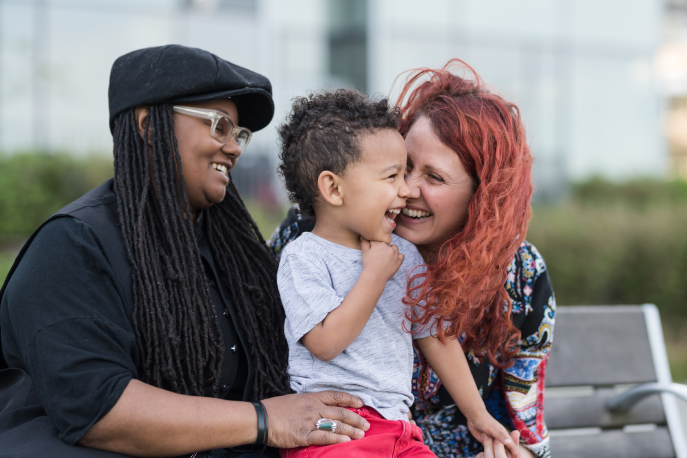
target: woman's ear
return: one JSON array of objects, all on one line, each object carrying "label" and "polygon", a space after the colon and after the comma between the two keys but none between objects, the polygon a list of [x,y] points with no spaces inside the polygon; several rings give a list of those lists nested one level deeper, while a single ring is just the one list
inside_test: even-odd
[{"label": "woman's ear", "polygon": [[318,178],[318,186],[321,198],[328,203],[335,206],[341,206],[343,203],[343,196],[342,181],[339,176],[330,171],[322,171]]},{"label": "woman's ear", "polygon": [[[139,133],[142,139],[145,137],[145,128],[149,113],[149,106],[140,106],[135,108],[135,118]],[[152,144],[151,138],[148,139],[148,144]],[[149,133],[151,130],[149,126],[149,128]]]}]

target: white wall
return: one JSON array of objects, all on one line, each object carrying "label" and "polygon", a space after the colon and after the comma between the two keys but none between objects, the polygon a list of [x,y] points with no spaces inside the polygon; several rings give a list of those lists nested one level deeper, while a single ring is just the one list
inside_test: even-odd
[{"label": "white wall", "polygon": [[[111,65],[117,57],[136,49],[173,43],[202,48],[230,61],[264,74],[272,80],[276,107],[275,121],[268,128],[254,136],[250,150],[276,151],[274,125],[283,120],[292,96],[304,94],[306,90],[326,85],[329,81],[326,75],[327,57],[324,3],[318,0],[258,0],[255,9],[181,10],[176,0],[153,0],[123,3],[114,0],[86,1],[53,0],[49,2],[45,19],[45,66],[40,69],[46,97],[38,104],[47,117],[47,143],[50,149],[78,153],[100,151],[107,154],[111,153],[111,136],[109,131],[107,90]],[[33,101],[33,74],[34,10],[32,2],[6,0],[0,4],[0,30],[2,34],[0,53],[0,150],[11,151],[30,148],[36,143],[30,127],[36,126]]]},{"label": "white wall", "polygon": [[[521,107],[527,127],[530,142],[537,158],[536,171],[538,187],[556,186],[563,178],[580,179],[597,173],[616,178],[666,172],[666,155],[660,130],[660,99],[654,80],[652,59],[661,34],[661,2],[652,0],[425,0],[369,0],[369,91],[388,94],[395,78],[403,71],[420,66],[439,67],[455,56],[471,64],[492,87]],[[35,143],[31,128],[46,129],[49,147],[77,152],[112,150],[108,126],[107,89],[111,63],[119,56],[134,49],[171,43],[202,47],[230,61],[265,74],[273,81],[276,115],[270,127],[255,135],[251,149],[276,153],[276,126],[289,110],[291,97],[338,83],[328,75],[327,0],[256,0],[255,7],[181,11],[178,0],[47,0],[43,77],[46,99],[33,106],[33,2],[22,0],[0,1],[0,149],[7,151],[30,147]],[[48,128],[36,124],[33,111],[45,109]]]},{"label": "white wall", "polygon": [[370,0],[370,20],[370,88],[387,94],[394,80],[402,71],[417,67],[438,67],[455,57],[465,60],[499,93],[518,104],[524,115],[530,143],[537,158],[535,170],[538,187],[555,186],[561,178],[578,179],[600,174],[613,178],[624,178],[636,175],[663,175],[666,170],[666,155],[660,130],[661,101],[654,80],[652,61],[661,33],[662,5],[656,0],[575,0],[424,0],[420,3],[412,0]]}]

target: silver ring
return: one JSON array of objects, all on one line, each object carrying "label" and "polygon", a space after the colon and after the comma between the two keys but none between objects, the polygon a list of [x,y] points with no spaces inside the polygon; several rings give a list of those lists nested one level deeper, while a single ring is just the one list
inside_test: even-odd
[{"label": "silver ring", "polygon": [[316,423],[316,429],[319,430],[325,431],[336,432],[337,425],[335,421],[331,419],[320,418]]}]

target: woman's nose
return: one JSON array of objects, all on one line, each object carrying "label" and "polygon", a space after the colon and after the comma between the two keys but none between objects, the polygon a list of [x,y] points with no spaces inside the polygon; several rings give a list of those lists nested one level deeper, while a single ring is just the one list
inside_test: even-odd
[{"label": "woman's nose", "polygon": [[420,187],[418,181],[412,174],[408,174],[405,178],[405,182],[408,189],[408,193],[407,198],[418,198],[421,196],[421,192]]},{"label": "woman's nose", "polygon": [[223,144],[221,148],[220,148],[222,152],[231,158],[234,159],[238,158],[242,153],[241,149],[235,139],[232,136],[227,142]]}]

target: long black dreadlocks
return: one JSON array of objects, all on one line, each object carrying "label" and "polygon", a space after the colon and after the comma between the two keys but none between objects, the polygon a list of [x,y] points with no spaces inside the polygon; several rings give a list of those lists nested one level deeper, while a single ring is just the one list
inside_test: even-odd
[{"label": "long black dreadlocks", "polygon": [[[150,145],[139,134],[133,108],[124,112],[115,119],[114,140],[114,191],[118,201],[119,219],[132,268],[134,310],[133,325],[141,357],[142,381],[181,394],[202,395],[204,386],[212,386],[213,396],[218,394],[224,347],[192,225],[183,214],[189,206],[174,129],[172,105],[152,105],[144,128]],[[287,373],[288,349],[283,333],[284,315],[276,283],[277,266],[267,249],[264,240],[230,179],[225,199],[204,212],[208,239],[213,256],[236,312],[236,316],[255,369],[253,392],[255,400],[291,392]]]}]

